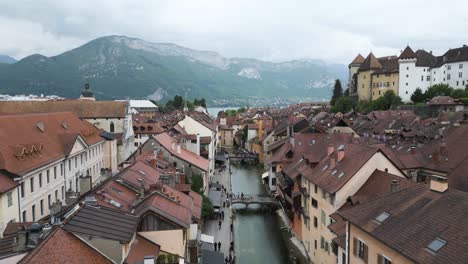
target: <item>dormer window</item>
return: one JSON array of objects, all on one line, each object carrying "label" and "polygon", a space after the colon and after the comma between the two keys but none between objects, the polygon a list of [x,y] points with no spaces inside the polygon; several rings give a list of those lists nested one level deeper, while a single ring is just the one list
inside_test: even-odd
[{"label": "dormer window", "polygon": [[375,218],[376,221],[380,223],[383,223],[390,215],[388,213],[384,212],[383,211],[380,215]]},{"label": "dormer window", "polygon": [[429,244],[427,248],[433,252],[435,253],[437,252],[446,245],[447,242],[446,241],[439,238],[437,238]]}]

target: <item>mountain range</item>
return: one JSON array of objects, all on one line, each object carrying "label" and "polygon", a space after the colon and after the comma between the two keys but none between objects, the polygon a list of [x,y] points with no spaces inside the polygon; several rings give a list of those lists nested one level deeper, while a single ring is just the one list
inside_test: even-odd
[{"label": "mountain range", "polygon": [[0,63],[9,64],[15,63],[16,61],[15,59],[9,56],[0,54]]},{"label": "mountain range", "polygon": [[328,64],[318,60],[305,59],[282,62],[269,62],[256,59],[240,58],[226,58],[215,52],[195,50],[168,43],[152,43],[139,39],[122,36],[106,36],[91,41],[81,46],[58,55],[49,57],[38,54],[28,56],[16,62],[0,63],[0,94],[52,94],[70,98],[78,97],[85,82],[89,81],[97,99],[117,99],[128,98],[141,99],[146,98],[164,101],[176,95],[192,98],[205,97],[208,102],[220,99],[228,100],[253,97],[278,98],[300,97],[329,98],[335,78],[345,79],[347,70],[346,66],[337,64]]}]

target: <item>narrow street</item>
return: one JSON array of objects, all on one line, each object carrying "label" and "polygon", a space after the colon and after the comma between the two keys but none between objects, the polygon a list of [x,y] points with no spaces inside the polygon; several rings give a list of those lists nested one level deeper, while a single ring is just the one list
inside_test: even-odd
[{"label": "narrow street", "polygon": [[[225,257],[229,256],[229,250],[230,244],[232,240],[232,234],[230,228],[232,221],[232,216],[230,207],[226,203],[226,207],[221,207],[220,214],[224,211],[224,221],[221,222],[221,229],[219,226],[219,219],[211,219],[206,221],[203,227],[203,234],[214,236],[215,243],[221,242],[221,251]],[[221,184],[226,188],[228,193],[231,193],[231,179],[229,173],[229,162],[227,159],[226,165],[226,169],[220,172],[217,168],[214,175],[212,178],[212,182]],[[224,192],[222,195],[222,200],[225,201],[227,196]]]}]

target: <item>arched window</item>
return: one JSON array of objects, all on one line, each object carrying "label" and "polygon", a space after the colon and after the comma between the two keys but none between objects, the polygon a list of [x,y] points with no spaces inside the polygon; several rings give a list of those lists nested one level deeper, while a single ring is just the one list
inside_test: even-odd
[{"label": "arched window", "polygon": [[110,124],[110,132],[112,132],[113,133],[115,129],[114,127],[114,123],[112,121]]}]

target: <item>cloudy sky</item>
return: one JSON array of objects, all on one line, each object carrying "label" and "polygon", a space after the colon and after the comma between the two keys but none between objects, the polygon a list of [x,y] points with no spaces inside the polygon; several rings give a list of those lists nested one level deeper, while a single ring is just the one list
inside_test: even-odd
[{"label": "cloudy sky", "polygon": [[282,0],[190,0],[186,1],[172,0],[125,1],[121,0],[55,0],[28,1],[16,0],[1,0],[0,5],[0,54],[9,55],[18,59],[34,53],[52,56],[83,44],[97,37],[114,34],[131,36],[154,42],[170,42],[195,49],[216,51],[227,57],[251,57],[273,61],[303,58],[316,58],[330,62],[349,63],[357,53],[367,54],[372,50],[377,56],[396,55],[409,43],[413,48],[423,48],[439,54],[448,48],[454,48],[468,43],[468,2],[464,0],[395,0],[391,1],[369,0],[316,1]]}]

